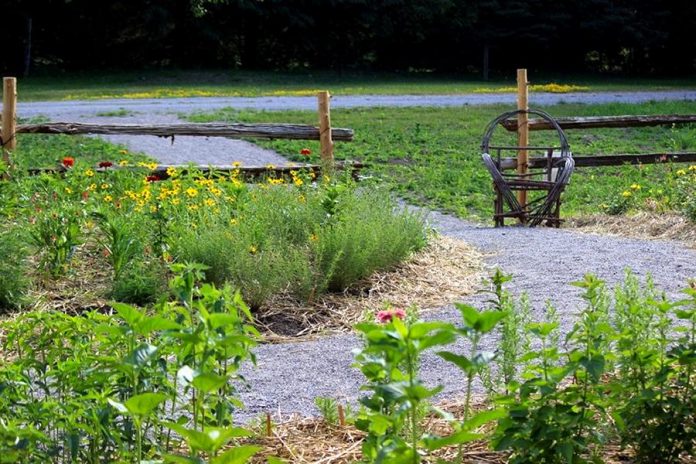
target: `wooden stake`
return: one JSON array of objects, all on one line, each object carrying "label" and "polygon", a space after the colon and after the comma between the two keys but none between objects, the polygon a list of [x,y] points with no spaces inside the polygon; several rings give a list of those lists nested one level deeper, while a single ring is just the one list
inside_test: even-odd
[{"label": "wooden stake", "polygon": [[266,436],[269,437],[272,435],[272,428],[271,415],[270,413],[266,413]]},{"label": "wooden stake", "polygon": [[342,405],[338,405],[339,424],[340,424],[341,427],[345,427],[346,424],[345,419],[345,414],[344,409]]},{"label": "wooden stake", "polygon": [[3,96],[2,119],[2,130],[1,134],[2,140],[2,158],[6,165],[9,166],[10,160],[10,153],[16,149],[16,140],[15,136],[16,126],[16,107],[17,101],[16,78],[12,77],[5,77],[3,80]]},{"label": "wooden stake", "polygon": [[[517,104],[518,110],[528,110],[528,94],[527,69],[517,69],[517,89],[518,87]],[[528,114],[522,113],[518,115],[518,147],[528,147]],[[528,172],[528,152],[524,149],[518,150],[517,165],[517,173],[522,176]],[[517,192],[518,201],[523,208],[527,205],[527,192],[523,190]],[[519,219],[524,223],[524,218]]]},{"label": "wooden stake", "polygon": [[318,106],[319,118],[320,140],[320,151],[322,163],[327,169],[331,169],[334,163],[333,144],[331,129],[330,110],[330,95],[328,91],[323,91],[318,93]]}]

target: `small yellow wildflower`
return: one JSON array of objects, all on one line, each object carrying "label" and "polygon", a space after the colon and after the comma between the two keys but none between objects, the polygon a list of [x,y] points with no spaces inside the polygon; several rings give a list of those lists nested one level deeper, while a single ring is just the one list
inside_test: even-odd
[{"label": "small yellow wildflower", "polygon": [[318,241],[318,236],[314,233],[310,235],[309,239],[314,242]]},{"label": "small yellow wildflower", "polygon": [[113,201],[113,199],[111,195],[106,195],[103,197],[103,201],[109,203]]},{"label": "small yellow wildflower", "polygon": [[180,204],[180,199],[178,198],[172,198],[171,200],[171,204],[176,206]]},{"label": "small yellow wildflower", "polygon": [[634,183],[629,187],[633,190],[636,191],[641,189],[641,186],[638,184]]},{"label": "small yellow wildflower", "polygon": [[104,190],[108,189],[110,186],[110,185],[106,183],[102,183],[104,184],[101,184],[101,189]]},{"label": "small yellow wildflower", "polygon": [[173,167],[168,167],[166,171],[167,175],[170,177],[176,177],[178,174],[177,169]]},{"label": "small yellow wildflower", "polygon": [[237,168],[241,166],[241,162],[238,161],[234,161],[232,164],[233,167]]},{"label": "small yellow wildflower", "polygon": [[270,178],[269,177],[268,182],[270,185],[279,185],[284,183],[284,180],[281,178]]},{"label": "small yellow wildflower", "polygon": [[293,181],[294,185],[298,187],[302,186],[304,182],[303,181],[301,178],[297,177],[293,179]]},{"label": "small yellow wildflower", "polygon": [[684,176],[686,174],[686,170],[682,169],[680,169],[676,171],[676,175],[679,176]]},{"label": "small yellow wildflower", "polygon": [[222,190],[216,187],[213,187],[209,189],[210,193],[214,195],[215,196],[219,196],[222,194]]},{"label": "small yellow wildflower", "polygon": [[204,204],[209,207],[213,207],[215,205],[215,201],[209,198],[208,198],[204,200]]},{"label": "small yellow wildflower", "polygon": [[71,188],[67,187],[65,187],[65,191],[67,194],[71,194],[73,192]]},{"label": "small yellow wildflower", "polygon": [[186,189],[185,192],[190,198],[196,197],[198,194],[198,190],[194,188],[190,187]]},{"label": "small yellow wildflower", "polygon": [[85,176],[89,177],[93,177],[95,173],[94,172],[92,169],[87,169],[85,172]]},{"label": "small yellow wildflower", "polygon": [[257,252],[257,247],[254,245],[250,245],[249,250],[250,253],[252,254],[256,254]]},{"label": "small yellow wildflower", "polygon": [[89,191],[94,191],[98,188],[97,187],[96,183],[93,183],[89,185],[87,189]]},{"label": "small yellow wildflower", "polygon": [[690,171],[696,171],[696,165],[690,165],[688,169]]},{"label": "small yellow wildflower", "polygon": [[230,224],[230,225],[234,226],[238,224],[238,220],[236,218],[232,218],[232,220],[231,218],[229,222]]},{"label": "small yellow wildflower", "polygon": [[150,212],[152,213],[156,213],[158,209],[156,205],[152,205],[150,208]]},{"label": "small yellow wildflower", "polygon": [[147,163],[146,166],[148,169],[153,170],[157,169],[158,165],[158,164],[153,162],[151,163]]},{"label": "small yellow wildflower", "polygon": [[621,195],[626,198],[630,197],[632,194],[632,192],[627,190],[625,191],[623,191]]},{"label": "small yellow wildflower", "polygon": [[265,165],[266,169],[272,170],[276,168],[275,167],[274,165],[269,163],[270,164]]},{"label": "small yellow wildflower", "polygon": [[307,202],[306,201],[306,197],[303,195],[299,195],[298,198],[298,202],[303,203]]},{"label": "small yellow wildflower", "polygon": [[190,204],[192,205],[188,205],[187,208],[192,211],[198,210],[199,208],[200,207],[196,204]]},{"label": "small yellow wildflower", "polygon": [[127,166],[129,165],[129,161],[127,160],[121,160],[120,162],[119,160],[119,165],[123,167]]}]

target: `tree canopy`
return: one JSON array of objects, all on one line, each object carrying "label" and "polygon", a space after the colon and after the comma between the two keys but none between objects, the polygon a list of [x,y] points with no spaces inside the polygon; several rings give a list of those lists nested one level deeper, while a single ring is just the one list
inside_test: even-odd
[{"label": "tree canopy", "polygon": [[492,68],[501,70],[521,66],[536,70],[609,72],[655,74],[690,74],[696,69],[696,2],[689,0],[268,0],[126,0],[103,2],[88,0],[8,0],[0,35],[5,51],[0,57],[0,67],[5,72],[22,72],[25,68],[73,70],[142,68],[146,67],[280,69],[314,68],[333,69],[480,71],[485,53]]}]

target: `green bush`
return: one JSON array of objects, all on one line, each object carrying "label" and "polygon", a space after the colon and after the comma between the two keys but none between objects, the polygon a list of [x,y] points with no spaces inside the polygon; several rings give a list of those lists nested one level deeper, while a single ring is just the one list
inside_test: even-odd
[{"label": "green bush", "polygon": [[6,230],[0,234],[0,313],[20,307],[22,303],[29,284],[29,280],[26,274],[27,269],[26,262],[27,254],[21,236],[18,236],[16,230]]},{"label": "green bush", "polygon": [[203,263],[209,268],[205,271],[207,280],[219,284],[227,282],[241,289],[245,299],[253,308],[259,307],[272,295],[287,293],[308,301],[327,291],[341,291],[376,271],[395,265],[426,244],[426,230],[423,216],[399,208],[387,192],[370,186],[358,187],[351,183],[339,182],[303,189],[300,195],[291,187],[253,188],[244,201],[237,200],[238,208],[229,211],[232,220],[223,221],[224,216],[204,219],[194,227],[182,227],[174,233],[172,252],[177,259]]}]

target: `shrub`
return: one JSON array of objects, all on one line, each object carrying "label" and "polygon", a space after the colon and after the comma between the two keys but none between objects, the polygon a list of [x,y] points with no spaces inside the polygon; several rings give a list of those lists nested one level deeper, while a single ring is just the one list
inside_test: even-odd
[{"label": "shrub", "polygon": [[26,274],[26,249],[23,244],[23,237],[15,230],[8,230],[0,233],[0,313],[17,308],[21,305],[26,292],[28,288],[29,280]]}]

